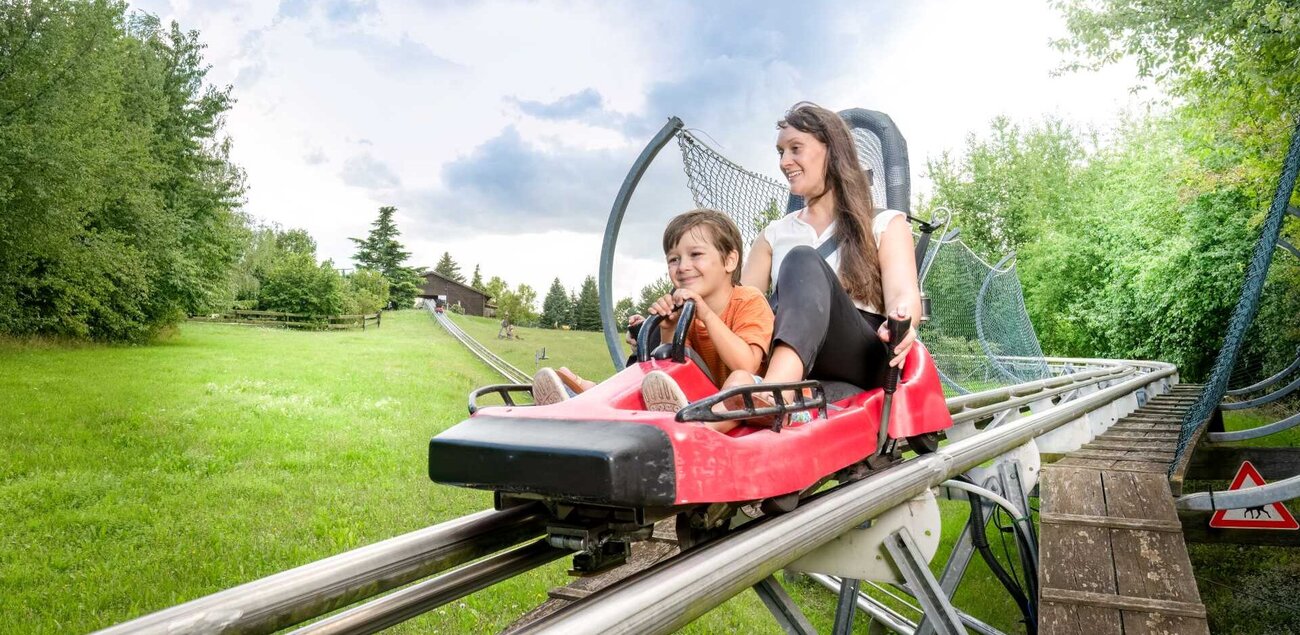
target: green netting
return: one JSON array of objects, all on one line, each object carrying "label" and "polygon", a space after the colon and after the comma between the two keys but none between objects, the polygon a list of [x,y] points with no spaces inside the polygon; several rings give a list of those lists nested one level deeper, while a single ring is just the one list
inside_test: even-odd
[{"label": "green netting", "polygon": [[1272,203],[1247,269],[1239,301],[1233,312],[1224,341],[1202,393],[1183,420],[1175,460],[1171,465],[1171,472],[1179,462],[1191,439],[1199,427],[1207,423],[1211,414],[1221,402],[1227,390],[1232,371],[1243,348],[1247,333],[1258,311],[1262,294],[1282,226],[1300,169],[1300,121],[1297,121]]},{"label": "green netting", "polygon": [[977,391],[1048,377],[1049,373],[1039,342],[1025,308],[1021,288],[1012,259],[1008,258],[997,266],[989,265],[958,239],[939,242],[928,256],[922,279],[923,288],[932,301],[931,319],[922,332],[922,337],[935,360],[945,384],[952,390],[959,392]]}]

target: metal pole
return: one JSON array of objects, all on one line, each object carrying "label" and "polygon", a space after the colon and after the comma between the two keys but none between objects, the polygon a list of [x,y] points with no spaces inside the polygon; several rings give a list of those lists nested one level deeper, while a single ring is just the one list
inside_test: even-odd
[{"label": "metal pole", "polygon": [[544,531],[544,509],[539,505],[525,505],[501,511],[488,510],[396,537],[235,587],[99,631],[99,635],[201,633],[269,633],[290,626],[538,536]]},{"label": "metal pole", "polygon": [[1177,371],[1172,365],[1162,364],[1161,369],[1074,401],[946,446],[870,477],[809,500],[791,513],[757,520],[745,531],[703,546],[652,567],[627,582],[603,589],[523,629],[528,633],[668,633],[681,628],[714,607],[832,539],[949,478],[1015,448],[1034,437],[1074,420],[1089,410],[1107,404]]},{"label": "metal pole", "polygon": [[612,286],[612,268],[618,234],[631,197],[640,180],[658,153],[685,125],[675,116],[670,118],[640,154],[629,171],[614,201],[605,230],[599,266],[598,286],[601,318],[607,347],[616,371],[623,369],[624,361],[620,333],[622,326],[615,323],[614,314],[614,296]]}]

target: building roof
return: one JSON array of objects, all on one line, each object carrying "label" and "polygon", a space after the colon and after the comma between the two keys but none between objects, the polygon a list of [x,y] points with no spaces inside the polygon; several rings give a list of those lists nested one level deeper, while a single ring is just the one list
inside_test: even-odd
[{"label": "building roof", "polygon": [[426,270],[423,274],[427,282],[430,277],[436,277],[448,283],[462,288],[473,293],[479,294],[489,301],[492,299],[489,295],[479,290],[460,282],[442,275],[432,270]]}]

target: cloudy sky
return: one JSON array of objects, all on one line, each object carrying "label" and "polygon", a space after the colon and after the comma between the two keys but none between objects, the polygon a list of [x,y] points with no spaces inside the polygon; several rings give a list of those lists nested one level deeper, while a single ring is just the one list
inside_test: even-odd
[{"label": "cloudy sky", "polygon": [[[737,163],[777,177],[774,122],[794,101],[811,100],[831,108],[865,107],[890,114],[908,141],[915,184],[924,190],[924,160],[961,145],[1000,113],[1025,121],[1051,114],[1079,124],[1104,127],[1132,103],[1133,67],[1120,65],[1099,74],[1050,75],[1061,59],[1048,40],[1063,33],[1062,21],[1042,0],[869,2],[427,2],[400,0],[138,0],[131,5],[200,32],[214,85],[233,85],[237,102],[226,121],[236,160],[248,173],[247,211],[261,220],[309,230],[323,257],[351,267],[352,236],[364,236],[380,205],[397,205],[399,229],[416,265],[431,266],[448,250],[468,275],[478,263],[485,274],[545,291],[556,275],[571,288],[596,271],[603,228],[615,195],[633,159],[669,116],[676,115]],[[664,271],[658,241],[664,221],[692,205],[674,145],[659,156],[633,200],[617,251],[615,289],[627,296]]]}]

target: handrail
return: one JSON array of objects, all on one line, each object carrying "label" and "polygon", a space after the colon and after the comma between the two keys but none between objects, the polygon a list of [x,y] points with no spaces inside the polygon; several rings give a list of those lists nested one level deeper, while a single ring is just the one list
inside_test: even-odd
[{"label": "handrail", "polygon": [[1271,403],[1280,399],[1296,391],[1300,386],[1300,376],[1284,387],[1276,390],[1254,399],[1240,402],[1224,402],[1219,405],[1220,409],[1225,411],[1242,410],[1253,408]]},{"label": "handrail", "polygon": [[1300,347],[1297,347],[1297,354],[1295,360],[1288,366],[1279,372],[1252,385],[1241,388],[1226,391],[1224,395],[1233,396],[1241,396],[1261,390],[1279,381],[1291,373],[1300,368]]},{"label": "handrail", "polygon": [[1209,442],[1218,443],[1240,441],[1264,437],[1300,425],[1300,412],[1273,423],[1242,430],[1227,432],[1209,432]]}]

